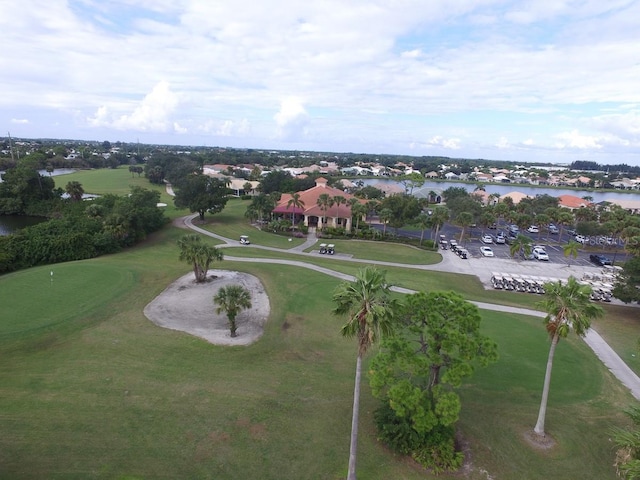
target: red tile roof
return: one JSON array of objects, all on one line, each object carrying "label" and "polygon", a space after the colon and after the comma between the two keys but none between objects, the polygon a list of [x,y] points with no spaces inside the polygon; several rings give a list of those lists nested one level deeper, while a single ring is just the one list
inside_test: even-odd
[{"label": "red tile roof", "polygon": [[348,204],[334,205],[325,212],[318,206],[317,201],[321,194],[326,193],[331,197],[340,196],[344,197],[347,201],[352,198],[357,198],[352,195],[341,190],[327,185],[327,180],[320,176],[316,181],[316,186],[304,191],[298,192],[300,201],[305,205],[300,209],[294,209],[293,205],[286,205],[292,197],[292,194],[283,193],[280,200],[277,204],[273,211],[277,213],[303,213],[308,216],[311,215],[320,217],[325,216],[330,217],[349,218],[351,215],[351,209]]}]

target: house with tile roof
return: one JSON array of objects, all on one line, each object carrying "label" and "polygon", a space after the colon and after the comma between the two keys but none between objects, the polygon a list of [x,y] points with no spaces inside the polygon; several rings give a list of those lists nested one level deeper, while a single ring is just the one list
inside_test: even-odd
[{"label": "house with tile roof", "polygon": [[521,200],[525,198],[529,198],[529,196],[521,192],[515,191],[508,193],[500,196],[499,201],[502,202],[506,197],[511,198],[511,201],[512,199],[514,205],[517,205]]},{"label": "house with tile roof", "polygon": [[[322,194],[327,194],[330,198],[341,197],[348,201],[356,197],[339,189],[329,186],[326,178],[318,177],[314,187],[297,193],[299,195],[298,200],[301,206],[295,207],[291,202],[293,194],[283,193],[272,213],[285,218],[293,218],[293,223],[297,224],[301,222],[310,229],[327,227],[344,228],[348,233],[352,227],[352,217],[351,208],[348,203],[334,203],[326,208],[318,204],[318,200]],[[360,198],[358,202],[365,203]]]},{"label": "house with tile roof", "polygon": [[594,204],[593,203],[582,198],[572,195],[561,195],[557,197],[558,199],[558,206],[572,210],[588,207]]}]

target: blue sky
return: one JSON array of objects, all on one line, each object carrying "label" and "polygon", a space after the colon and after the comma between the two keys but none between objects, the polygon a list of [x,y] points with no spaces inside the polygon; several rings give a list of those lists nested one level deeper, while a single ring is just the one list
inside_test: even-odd
[{"label": "blue sky", "polygon": [[567,163],[577,159],[640,165],[640,0],[375,0],[264,0],[209,1],[205,0],[11,0],[0,3],[0,43],[3,47],[1,76],[0,123],[13,137],[42,137],[172,144],[444,156]]}]

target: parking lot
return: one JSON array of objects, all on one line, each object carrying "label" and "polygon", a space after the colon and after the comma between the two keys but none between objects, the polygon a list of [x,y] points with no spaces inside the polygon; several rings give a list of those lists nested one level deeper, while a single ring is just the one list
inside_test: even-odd
[{"label": "parking lot", "polygon": [[[601,254],[616,262],[624,262],[628,256],[622,248],[606,245],[586,243],[579,248],[577,258],[564,256],[563,247],[573,237],[565,233],[561,238],[558,234],[552,235],[545,234],[539,235],[521,231],[520,234],[528,236],[532,240],[531,247],[542,246],[549,257],[549,261],[527,260],[527,262],[558,263],[563,265],[594,266],[590,259],[590,254],[597,253]],[[467,238],[463,239],[461,246],[467,250],[470,258],[484,258],[488,261],[495,259],[511,259],[510,252],[510,245],[506,243],[502,244],[495,243],[496,234],[502,231],[508,237],[506,230],[500,229],[496,230],[471,228]],[[451,239],[459,240],[460,231],[454,227],[442,229],[447,242]],[[484,246],[489,246],[493,252],[494,257],[484,257],[479,249]],[[492,237],[492,243],[485,243],[481,241],[482,236],[487,234]]]}]

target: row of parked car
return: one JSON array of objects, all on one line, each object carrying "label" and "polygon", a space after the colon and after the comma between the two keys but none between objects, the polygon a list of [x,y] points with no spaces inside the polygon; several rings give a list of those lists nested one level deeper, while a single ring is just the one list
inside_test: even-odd
[{"label": "row of parked car", "polygon": [[[449,249],[463,259],[468,259],[470,256],[468,250],[459,245],[458,244],[456,240],[452,239],[448,241]],[[442,235],[441,237],[441,241],[445,241],[446,242],[443,237]]]}]

